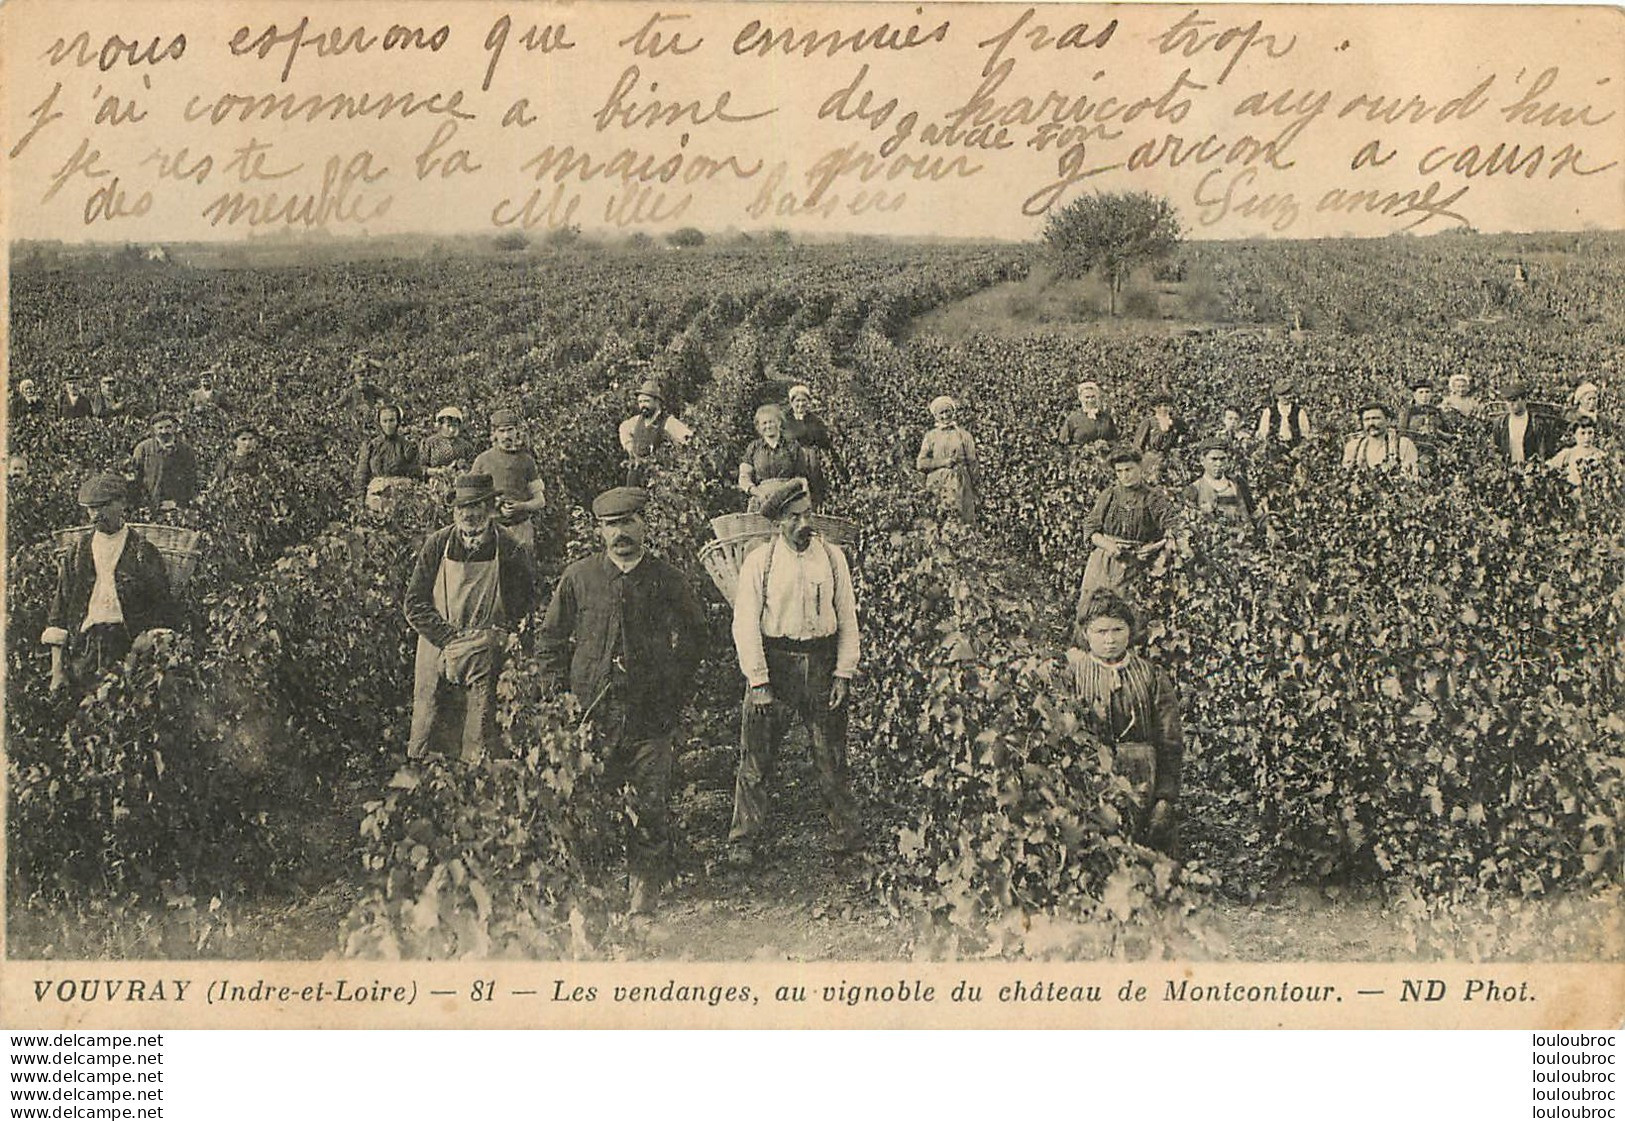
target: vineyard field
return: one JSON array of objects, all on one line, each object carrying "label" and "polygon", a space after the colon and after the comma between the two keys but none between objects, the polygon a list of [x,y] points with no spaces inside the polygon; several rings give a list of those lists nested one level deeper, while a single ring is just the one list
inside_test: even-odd
[{"label": "vineyard field", "polygon": [[[104,418],[11,410],[6,510],[7,948],[11,957],[917,959],[965,957],[1292,960],[1617,960],[1623,956],[1620,813],[1625,803],[1625,413],[1625,236],[1598,233],[1300,243],[1193,243],[1131,284],[1115,317],[1089,283],[1055,283],[1030,245],[762,244],[684,250],[573,248],[297,263],[175,253],[162,265],[86,253],[65,261],[12,254],[10,386],[116,377],[124,409]],[[704,601],[708,631],[696,697],[679,724],[673,808],[678,879],[652,924],[628,921],[622,797],[527,645],[515,643],[498,687],[501,748],[479,766],[406,758],[415,642],[400,603],[422,537],[450,520],[442,498],[418,485],[383,515],[356,496],[350,473],[373,420],[344,396],[358,368],[423,437],[442,406],[460,407],[479,446],[498,407],[518,410],[548,497],[536,531],[543,604],[566,564],[600,547],[589,506],[627,472],[617,434],[641,382],[656,377],[694,440],[659,452],[646,516],[652,550],[679,568]],[[740,740],[740,680],[725,603],[698,560],[713,518],[745,508],[734,481],[757,406],[806,384],[835,445],[825,510],[860,527],[850,551],[864,651],[851,702],[850,766],[868,843],[859,856],[831,858],[804,735],[787,741],[766,862],[744,870],[724,860]],[[1113,473],[1098,453],[1056,441],[1079,381],[1097,381],[1127,436],[1165,392],[1194,435],[1161,469],[1175,498],[1199,470],[1193,448],[1233,406],[1252,427],[1278,379],[1293,379],[1315,432],[1290,452],[1250,442],[1237,461],[1263,511],[1254,530],[1186,513],[1172,548],[1132,586],[1140,648],[1175,681],[1186,737],[1178,860],[1134,842],[1126,826],[1129,786],[1091,735],[1067,679],[1073,608],[1090,548],[1084,520]],[[84,522],[74,492],[89,473],[124,469],[155,411],[175,411],[206,483],[193,504],[139,517],[197,530],[203,547],[177,622],[81,695],[51,691],[43,633],[59,561],[53,532]],[[1421,474],[1347,471],[1339,459],[1367,401],[1404,408],[1412,382],[1462,373],[1491,401],[1516,378],[1554,419],[1582,380],[1601,386],[1600,458],[1578,489],[1557,470],[1503,462],[1482,423],[1440,445]],[[925,489],[914,461],[938,394],[952,394],[979,453],[980,510],[967,526]],[[262,436],[262,471],[208,481],[242,425]]]}]

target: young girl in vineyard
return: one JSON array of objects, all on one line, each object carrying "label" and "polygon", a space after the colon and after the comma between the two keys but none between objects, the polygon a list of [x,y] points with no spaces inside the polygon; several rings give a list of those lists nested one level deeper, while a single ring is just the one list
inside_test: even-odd
[{"label": "young girl in vineyard", "polygon": [[928,407],[937,425],[925,433],[916,462],[917,469],[925,475],[927,486],[967,525],[974,525],[978,501],[978,464],[974,437],[956,424],[957,404],[952,397],[944,395],[936,397]]},{"label": "young girl in vineyard", "polygon": [[1183,754],[1182,728],[1176,690],[1164,669],[1130,649],[1136,626],[1135,613],[1125,600],[1111,591],[1100,588],[1089,595],[1078,612],[1074,640],[1082,645],[1069,649],[1067,657],[1086,727],[1110,750],[1114,772],[1127,779],[1133,790],[1137,817],[1131,829],[1135,840],[1172,855],[1177,841],[1175,807],[1179,793]]}]

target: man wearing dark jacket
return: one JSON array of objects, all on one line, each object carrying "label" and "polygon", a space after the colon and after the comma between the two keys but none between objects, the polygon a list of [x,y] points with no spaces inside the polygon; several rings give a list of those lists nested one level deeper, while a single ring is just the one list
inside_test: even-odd
[{"label": "man wearing dark jacket", "polygon": [[496,742],[495,699],[507,636],[529,617],[535,601],[535,574],[528,552],[495,524],[497,493],[489,475],[466,475],[455,481],[453,525],[429,534],[420,550],[402,603],[406,618],[418,635],[414,680],[414,706],[408,754],[414,757],[426,754],[449,755],[459,742],[462,762],[477,763]]},{"label": "man wearing dark jacket", "polygon": [[556,681],[568,681],[612,773],[625,778],[633,793],[636,816],[628,835],[630,908],[633,914],[651,914],[671,872],[668,801],[674,763],[673,736],[680,713],[689,700],[705,636],[704,614],[687,580],[675,567],[646,552],[643,513],[648,497],[641,488],[619,487],[598,495],[592,508],[606,551],[572,563],[563,573],[540,630],[540,650]]},{"label": "man wearing dark jacket", "polygon": [[143,491],[147,502],[154,510],[188,506],[200,490],[195,449],[178,435],[178,424],[173,414],[161,411],[153,415],[151,423],[151,436],[139,442],[132,451],[131,468]]},{"label": "man wearing dark jacket", "polygon": [[1529,410],[1529,389],[1523,382],[1513,382],[1505,388],[1504,394],[1509,406],[1509,413],[1493,422],[1493,440],[1502,457],[1513,464],[1544,463],[1556,453],[1558,441],[1550,421]]},{"label": "man wearing dark jacket", "polygon": [[42,640],[52,651],[51,689],[56,692],[70,681],[90,682],[127,655],[136,637],[149,630],[172,625],[174,613],[165,565],[157,549],[124,522],[127,481],[115,473],[101,473],[82,484],[77,499],[91,517],[92,531],[78,539],[63,557]]}]

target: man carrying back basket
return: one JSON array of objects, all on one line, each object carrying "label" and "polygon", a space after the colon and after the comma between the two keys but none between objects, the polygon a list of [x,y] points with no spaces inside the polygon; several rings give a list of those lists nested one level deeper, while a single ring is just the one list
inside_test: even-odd
[{"label": "man carrying back basket", "polygon": [[90,682],[127,655],[137,637],[147,631],[172,625],[174,612],[168,576],[160,550],[125,522],[128,483],[116,473],[100,473],[87,480],[79,489],[78,501],[91,517],[91,532],[80,535],[63,554],[56,588],[41,641],[52,649],[51,689],[55,693],[71,681]]},{"label": "man carrying back basket", "polygon": [[844,551],[813,534],[807,482],[794,478],[771,487],[763,494],[761,513],[775,524],[773,538],[747,555],[739,573],[732,632],[740,666],[747,683],[741,718],[741,752],[730,836],[730,862],[741,865],[754,864],[768,817],[770,780],[776,753],[791,714],[799,718],[808,729],[817,784],[835,835],[834,850],[845,854],[862,847],[861,825],[847,775],[846,750],[849,688],[858,663],[860,647],[852,579]]}]

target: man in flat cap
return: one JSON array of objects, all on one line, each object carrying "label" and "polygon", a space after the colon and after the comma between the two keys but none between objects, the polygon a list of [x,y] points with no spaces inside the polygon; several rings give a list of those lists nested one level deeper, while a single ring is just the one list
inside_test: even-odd
[{"label": "man in flat cap", "polygon": [[636,413],[621,423],[618,432],[620,443],[628,458],[627,481],[629,486],[645,486],[652,475],[654,457],[659,449],[668,444],[679,446],[685,445],[692,435],[692,429],[665,410],[664,391],[657,381],[651,379],[643,381],[636,394]]},{"label": "man in flat cap", "polygon": [[1503,393],[1508,405],[1508,412],[1493,423],[1492,436],[1496,448],[1503,458],[1513,464],[1544,463],[1558,451],[1558,440],[1546,418],[1536,414],[1529,408],[1530,390],[1526,383],[1514,380],[1504,388]]},{"label": "man in flat cap", "polygon": [[496,526],[497,492],[489,475],[472,474],[457,478],[453,496],[453,524],[427,536],[419,552],[403,600],[404,615],[418,635],[414,680],[414,704],[408,755],[449,755],[458,750],[464,763],[478,762],[496,742],[495,693],[507,637],[531,613],[535,599],[535,573],[528,552]]},{"label": "man in flat cap", "polygon": [[690,699],[705,637],[705,616],[688,581],[678,569],[647,551],[644,512],[648,495],[640,488],[620,487],[599,494],[591,506],[605,551],[574,562],[564,570],[540,631],[540,651],[556,682],[565,682],[583,707],[613,782],[625,781],[631,790],[636,817],[628,826],[630,909],[633,914],[653,914],[660,893],[672,875],[668,803],[675,758],[673,738],[680,713]]},{"label": "man in flat cap", "polygon": [[755,862],[767,822],[770,797],[768,786],[778,748],[792,714],[808,728],[816,780],[832,828],[836,852],[852,852],[862,846],[862,832],[847,773],[846,746],[850,682],[857,669],[860,647],[852,579],[843,551],[814,533],[810,520],[811,500],[805,481],[792,478],[766,490],[760,512],[774,523],[773,538],[747,555],[739,573],[732,629],[739,664],[747,686],[742,708],[741,749],[730,835],[730,861],[741,865]]},{"label": "man in flat cap", "polygon": [[513,409],[503,408],[493,411],[490,417],[492,445],[475,457],[471,471],[491,476],[498,493],[498,514],[502,528],[522,544],[535,562],[535,532],[532,517],[545,507],[545,489],[536,460],[524,446],[520,414]]},{"label": "man in flat cap", "polygon": [[1124,596],[1129,578],[1172,545],[1172,537],[1182,522],[1180,511],[1163,490],[1146,482],[1141,453],[1131,445],[1118,445],[1107,456],[1118,482],[1101,493],[1081,528],[1094,547],[1087,560],[1078,598],[1079,610],[1093,590],[1104,587]]},{"label": "man in flat cap", "polygon": [[128,483],[122,476],[110,472],[93,475],[79,488],[78,501],[93,523],[91,532],[80,537],[62,557],[56,588],[41,641],[52,649],[50,689],[56,692],[72,680],[89,683],[128,654],[136,637],[149,630],[173,625],[174,610],[165,565],[158,550],[125,522]]},{"label": "man in flat cap", "polygon": [[1391,413],[1387,405],[1380,400],[1370,400],[1362,406],[1359,413],[1361,430],[1345,442],[1342,459],[1343,469],[1366,470],[1398,470],[1413,477],[1417,472],[1419,455],[1416,444],[1408,437],[1393,429]]},{"label": "man in flat cap", "polygon": [[1221,434],[1205,440],[1197,447],[1202,473],[1185,488],[1183,496],[1187,505],[1195,508],[1200,515],[1216,517],[1249,529],[1261,516],[1245,479],[1233,474],[1232,442]]},{"label": "man in flat cap", "polygon": [[1276,379],[1272,387],[1273,403],[1262,409],[1254,436],[1261,445],[1289,449],[1313,437],[1310,419],[1299,399],[1297,388],[1292,378],[1282,377]]},{"label": "man in flat cap", "polygon": [[196,454],[190,445],[178,436],[178,421],[172,413],[158,412],[151,418],[151,435],[138,443],[132,451],[131,466],[149,505],[157,510],[186,506],[195,498],[199,488]]}]

